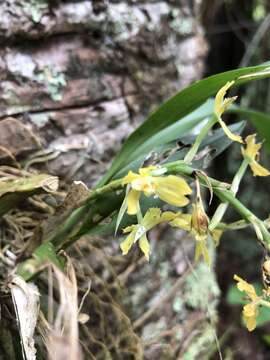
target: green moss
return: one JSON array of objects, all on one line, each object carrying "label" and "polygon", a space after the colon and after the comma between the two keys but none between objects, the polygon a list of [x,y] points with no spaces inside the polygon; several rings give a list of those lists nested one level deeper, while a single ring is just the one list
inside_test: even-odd
[{"label": "green moss", "polygon": [[203,327],[197,337],[194,337],[191,344],[186,351],[183,357],[183,360],[191,360],[202,359],[206,359],[206,354],[213,345],[215,342],[215,335],[213,327],[211,325],[207,324],[204,328]]},{"label": "green moss", "polygon": [[190,18],[184,16],[179,9],[173,9],[171,15],[173,19],[170,21],[170,25],[171,29],[180,35],[189,35],[193,33],[194,23],[194,19]]},{"label": "green moss", "polygon": [[50,118],[49,119],[49,114],[45,113],[37,113],[35,114],[31,114],[30,117],[31,122],[35,124],[38,128],[42,128],[43,127],[48,123]]},{"label": "green moss", "polygon": [[46,11],[48,7],[48,4],[46,0],[30,0],[28,1],[23,1],[22,4],[24,11],[31,16],[32,21],[35,23],[39,23],[43,15],[45,9]]},{"label": "green moss", "polygon": [[10,83],[6,82],[2,84],[3,89],[3,93],[2,98],[7,106],[6,107],[5,115],[12,115],[16,113],[24,112],[29,110],[30,106],[22,104],[20,99],[15,92],[13,87]]},{"label": "green moss", "polygon": [[183,300],[180,296],[176,296],[174,299],[173,304],[172,304],[174,312],[178,313],[182,313],[183,312],[184,304]]},{"label": "green moss", "polygon": [[63,98],[62,97],[61,91],[63,87],[65,87],[67,83],[64,74],[60,72],[58,72],[54,69],[47,67],[45,67],[43,71],[39,72],[36,76],[36,80],[41,84],[45,84],[50,95],[53,101],[59,101]]},{"label": "green moss", "polygon": [[199,263],[191,274],[187,277],[184,289],[184,296],[186,304],[194,309],[206,311],[211,314],[215,312],[216,307],[218,298],[220,294],[220,290],[217,284],[214,272],[204,263]]}]

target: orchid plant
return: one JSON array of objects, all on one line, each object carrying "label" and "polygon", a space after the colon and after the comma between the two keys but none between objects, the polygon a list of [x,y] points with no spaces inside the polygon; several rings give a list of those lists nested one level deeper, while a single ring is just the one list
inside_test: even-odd
[{"label": "orchid plant", "polygon": [[[270,171],[258,162],[262,143],[256,141],[257,134],[248,135],[245,139],[231,127],[227,126],[223,116],[226,111],[241,115],[245,110],[234,105],[237,96],[226,97],[226,93],[234,86],[253,80],[268,77],[270,73],[270,68],[267,64],[252,68],[245,68],[218,75],[192,85],[175,96],[148,118],[143,125],[132,134],[125,144],[109,170],[95,189],[90,190],[88,198],[69,214],[67,218],[55,232],[45,236],[43,244],[36,249],[32,257],[20,263],[17,268],[17,273],[27,281],[37,274],[48,260],[61,268],[60,251],[76,241],[84,234],[115,227],[116,234],[120,228],[125,236],[119,245],[123,255],[127,255],[137,244],[147,260],[151,262],[151,245],[146,234],[152,229],[162,223],[175,228],[179,228],[190,234],[195,246],[195,261],[204,260],[210,267],[211,259],[208,248],[208,241],[212,241],[217,247],[225,230],[234,229],[234,224],[225,224],[222,220],[228,206],[233,207],[241,217],[241,226],[253,226],[255,239],[264,247],[266,255],[270,250],[270,236],[266,222],[260,219],[237,198],[238,187],[249,166],[254,176],[266,177],[270,175]],[[228,147],[232,142],[239,143],[239,150],[242,154],[243,160],[230,185],[211,178],[196,164],[204,143],[216,124],[222,128]],[[162,160],[147,166],[142,165],[154,146],[157,150],[162,146],[176,141],[181,131],[187,133],[202,120],[206,121],[190,148],[182,157]],[[252,286],[235,274],[238,288],[247,295],[249,303],[244,306],[243,314],[248,330],[252,331],[256,325],[256,317],[261,305],[270,307],[268,283],[264,282],[265,290],[260,297]],[[210,194],[219,198],[220,203],[212,217],[208,216],[201,190],[201,186],[209,188]],[[112,197],[103,205],[99,205],[99,200],[107,195]],[[123,226],[124,221],[131,216],[132,225]],[[102,221],[110,217],[114,219],[109,225]],[[157,206],[148,205],[150,199],[157,201]],[[215,95],[214,101],[204,103],[211,95]],[[264,277],[269,276],[264,267]]]}]

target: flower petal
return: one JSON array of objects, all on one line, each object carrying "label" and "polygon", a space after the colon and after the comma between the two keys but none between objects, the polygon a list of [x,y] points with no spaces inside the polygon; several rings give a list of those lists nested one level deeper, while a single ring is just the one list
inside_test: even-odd
[{"label": "flower petal", "polygon": [[253,285],[250,284],[241,278],[237,275],[234,275],[234,281],[235,279],[238,283],[237,284],[238,289],[243,292],[246,292],[249,297],[251,300],[255,300],[259,298],[258,297],[254,288]]},{"label": "flower petal", "polygon": [[137,174],[131,171],[129,171],[127,175],[123,178],[122,183],[122,185],[130,184],[133,181],[141,177],[140,176],[140,175]]},{"label": "flower petal", "polygon": [[205,212],[201,199],[197,200],[195,204],[193,204],[193,208],[191,220],[191,224],[192,232],[195,236],[196,239],[201,240],[202,240],[207,237],[208,228],[209,220],[207,215]]},{"label": "flower petal", "polygon": [[256,318],[258,314],[257,308],[256,304],[252,303],[248,304],[243,307],[243,314],[244,320],[249,331],[253,331],[256,327]]},{"label": "flower petal", "polygon": [[133,189],[131,189],[128,194],[127,197],[127,212],[129,215],[133,215],[137,214],[139,206],[139,202],[140,194],[142,194],[138,191]]},{"label": "flower petal", "polygon": [[145,192],[143,193],[147,196],[153,195],[155,192],[154,178],[151,176],[141,176],[141,174],[138,178],[131,182],[131,187],[135,190]]},{"label": "flower petal", "polygon": [[252,135],[247,136],[245,140],[246,144],[246,148],[241,148],[243,156],[246,156],[250,158],[250,160],[254,160],[256,156],[261,148],[262,144],[261,143],[257,143],[256,145],[256,134],[252,134]]},{"label": "flower petal", "polygon": [[170,225],[174,227],[177,227],[186,231],[190,231],[191,229],[191,214],[179,214],[175,219],[170,222]]},{"label": "flower petal", "polygon": [[139,174],[144,176],[149,175],[152,173],[150,172],[157,169],[157,166],[152,165],[147,167],[141,168],[139,170]]},{"label": "flower petal", "polygon": [[127,254],[134,243],[135,237],[136,232],[132,231],[127,237],[124,241],[121,242],[120,247],[122,251],[122,254],[125,255]]},{"label": "flower petal", "polygon": [[166,211],[161,214],[161,222],[169,222],[177,218],[180,214],[181,213],[175,213],[171,211]]},{"label": "flower petal", "polygon": [[[227,82],[217,93],[215,98],[214,111],[217,116],[219,118],[230,104],[228,104],[228,100],[233,99],[233,101],[235,100],[234,98],[224,99],[225,96],[227,91],[234,83],[234,81],[230,81],[232,82]],[[232,103],[232,101],[229,102]]]},{"label": "flower petal", "polygon": [[248,303],[250,304],[246,304],[243,308],[243,313],[245,317],[249,317],[256,316],[256,305],[253,303]]},{"label": "flower petal", "polygon": [[144,254],[147,260],[149,261],[150,249],[150,245],[147,238],[145,234],[139,239],[139,246],[142,251]]},{"label": "flower petal", "polygon": [[221,118],[218,118],[218,121],[226,135],[233,141],[240,142],[238,143],[243,143],[242,137],[231,132],[230,130],[225,123]]},{"label": "flower petal", "polygon": [[269,176],[270,174],[270,173],[267,169],[262,166],[256,161],[255,160],[251,162],[250,165],[251,168],[254,176],[260,176],[264,177],[265,176]]},{"label": "flower petal", "polygon": [[183,195],[191,194],[192,191],[184,179],[176,176],[171,175],[166,177],[157,177],[153,179],[156,185],[156,193],[160,199],[166,202],[171,205],[178,206],[184,206],[189,203],[189,199]]},{"label": "flower petal", "polygon": [[147,210],[142,221],[142,225],[148,230],[149,230],[161,222],[161,210],[158,208],[151,208]]},{"label": "flower petal", "polygon": [[123,229],[122,228],[123,233],[128,233],[133,231],[137,231],[138,225],[139,224],[135,224],[128,226]]},{"label": "flower petal", "polygon": [[219,245],[220,239],[223,233],[223,230],[218,229],[214,229],[211,233],[213,241],[214,241],[216,248]]},{"label": "flower petal", "polygon": [[209,267],[211,263],[211,261],[209,255],[208,249],[207,248],[206,243],[203,239],[202,241],[196,241],[195,254],[195,261],[198,261],[200,258],[202,256],[205,262]]},{"label": "flower petal", "polygon": [[248,330],[251,331],[253,331],[256,327],[256,317],[245,317],[244,315],[244,320]]}]

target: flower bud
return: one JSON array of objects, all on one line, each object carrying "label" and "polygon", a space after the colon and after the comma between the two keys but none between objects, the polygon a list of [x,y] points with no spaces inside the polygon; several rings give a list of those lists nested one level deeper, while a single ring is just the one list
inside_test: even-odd
[{"label": "flower bud", "polygon": [[207,235],[209,220],[206,214],[201,201],[197,200],[195,204],[193,206],[193,210],[191,220],[191,224],[192,232],[194,233],[196,240],[203,240]]}]

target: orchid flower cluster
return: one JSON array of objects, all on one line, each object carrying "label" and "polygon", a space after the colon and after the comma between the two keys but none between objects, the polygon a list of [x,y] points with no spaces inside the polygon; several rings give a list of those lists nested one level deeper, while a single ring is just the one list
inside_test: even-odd
[{"label": "orchid flower cluster", "polygon": [[[208,238],[212,239],[215,245],[218,245],[223,230],[217,226],[209,226],[211,221],[205,211],[201,194],[199,182],[195,175],[195,190],[192,189],[192,185],[183,176],[167,174],[162,167],[157,166],[141,167],[137,173],[130,171],[122,180],[122,186],[126,188],[126,195],[118,216],[118,225],[124,213],[137,216],[137,223],[123,229],[123,233],[128,235],[120,244],[123,255],[127,254],[133,246],[137,243],[148,261],[149,260],[151,251],[147,235],[149,231],[159,224],[166,223],[172,227],[179,228],[189,233],[195,240],[195,262],[201,258],[210,266],[211,261],[208,249]],[[226,93],[230,87],[234,84],[234,80],[225,84],[218,92],[215,98],[214,111],[214,123],[219,123],[225,133],[231,140],[242,144],[241,149],[245,170],[249,165],[254,176],[269,176],[270,172],[259,163],[259,154],[262,144],[256,142],[256,134],[249,135],[243,140],[242,136],[232,133],[222,118],[223,114],[231,104],[235,101],[236,97],[229,98],[225,98]],[[256,317],[258,313],[258,307],[262,304],[270,307],[270,302],[266,301],[262,296],[258,296],[253,286],[242,280],[239,276],[235,275],[235,279],[238,283],[237,285],[239,289],[247,294],[250,303],[244,306],[243,314],[247,327],[250,331],[254,329],[256,325]],[[140,205],[140,201],[143,196],[157,198],[163,202],[173,207],[174,211],[163,211],[159,208],[149,208],[143,216]],[[195,199],[190,206],[193,191],[196,194]],[[192,162],[194,150],[192,156],[188,156],[189,160],[188,163]],[[191,209],[191,211],[183,211],[183,208]],[[221,218],[225,209],[220,215]]]}]

